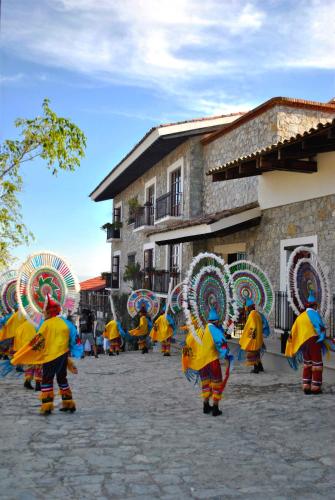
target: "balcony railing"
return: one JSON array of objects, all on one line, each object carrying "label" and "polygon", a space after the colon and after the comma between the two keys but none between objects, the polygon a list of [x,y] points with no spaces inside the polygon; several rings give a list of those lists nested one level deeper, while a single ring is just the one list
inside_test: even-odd
[{"label": "balcony railing", "polygon": [[277,291],[275,294],[275,328],[282,330],[285,333],[289,332],[296,318],[296,316],[293,311],[289,304],[288,299],[287,292]]},{"label": "balcony railing", "polygon": [[106,237],[107,241],[113,239],[120,239],[121,235],[121,233],[120,229],[122,225],[121,223],[116,225],[117,224],[107,223],[102,226],[102,227],[106,232]]},{"label": "balcony railing", "polygon": [[152,226],[154,223],[154,206],[151,204],[146,204],[145,206],[137,208],[134,221],[135,223],[134,229],[136,229],[143,226]]},{"label": "balcony railing", "polygon": [[182,193],[169,192],[162,196],[156,199],[156,220],[158,220],[168,216],[178,217],[182,215]]},{"label": "balcony railing", "polygon": [[149,270],[147,271],[143,270],[142,284],[143,288],[149,289],[157,293],[168,293],[170,278],[174,279],[172,283],[173,289],[180,281],[180,273],[170,273],[169,271],[161,270]]}]

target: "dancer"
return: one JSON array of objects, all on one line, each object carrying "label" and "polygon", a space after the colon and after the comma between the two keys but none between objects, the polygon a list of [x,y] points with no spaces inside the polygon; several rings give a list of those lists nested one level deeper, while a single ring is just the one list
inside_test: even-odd
[{"label": "dancer", "polygon": [[19,309],[17,302],[14,306],[14,312],[7,317],[1,330],[0,331],[0,342],[5,341],[3,340],[13,339],[15,335],[17,328],[25,322],[25,317]]},{"label": "dancer", "polygon": [[[268,337],[270,334],[270,330],[268,322],[265,316],[255,309],[255,304],[252,299],[248,298],[246,302],[247,320],[242,333],[239,343],[241,352],[246,352],[246,364],[249,366],[253,366],[253,370],[250,372],[257,374],[264,371],[264,370],[261,360],[261,356],[265,350],[264,337]],[[240,359],[243,357],[239,354]]]},{"label": "dancer", "polygon": [[[36,335],[37,331],[31,322],[26,319],[17,329],[14,339],[14,343],[13,348],[14,353],[18,351],[23,347],[27,345]],[[31,364],[24,367],[24,388],[30,390],[34,390],[34,388],[31,383],[34,379],[35,384],[35,391],[41,391],[42,369],[41,365],[35,365]]]},{"label": "dancer", "polygon": [[[62,399],[62,406],[59,411],[69,412],[73,412],[77,409],[68,383],[67,376],[67,365],[70,347],[75,349],[77,345],[78,333],[73,323],[59,316],[61,309],[59,304],[47,295],[44,313],[45,313],[45,320],[39,329],[36,336],[31,340],[29,344],[21,348],[14,356],[12,360],[12,364],[42,364],[41,403],[40,413],[44,415],[49,415],[54,409],[54,399],[53,382],[55,375],[56,377]],[[80,351],[76,356],[82,355]]]},{"label": "dancer", "polygon": [[114,357],[114,354],[119,355],[121,344],[121,335],[124,337],[125,333],[122,328],[120,321],[112,319],[106,324],[105,329],[103,333],[104,341],[106,338],[109,342],[109,355]]},{"label": "dancer", "polygon": [[293,325],[286,345],[285,355],[288,359],[291,366],[296,369],[299,362],[303,361],[302,387],[305,394],[322,394],[322,379],[323,369],[322,350],[330,349],[326,339],[326,329],[322,318],[318,310],[318,305],[313,291],[310,291],[306,305],[306,310],[298,316]]},{"label": "dancer", "polygon": [[[203,400],[203,413],[218,416],[223,413],[219,408],[219,402],[222,398],[222,395],[229,377],[230,371],[230,365],[233,360],[233,356],[229,353],[229,349],[227,343],[223,330],[219,325],[219,316],[216,310],[212,307],[209,313],[208,322],[203,332],[199,327],[196,332],[202,344],[199,344],[190,332],[186,338],[185,344],[182,355],[182,366],[184,373],[189,380],[201,378],[201,392]],[[222,376],[220,358],[226,361],[226,370],[224,378]],[[210,405],[210,398],[213,402],[213,406]]]},{"label": "dancer", "polygon": [[156,319],[150,333],[150,337],[154,342],[158,341],[161,342],[161,351],[164,356],[170,356],[171,345],[171,341],[172,337],[175,333],[176,327],[173,317],[168,313],[166,313],[166,305],[164,304],[162,308],[162,312],[160,316]]},{"label": "dancer", "polygon": [[141,305],[139,315],[140,316],[139,325],[134,329],[129,330],[130,335],[138,338],[138,349],[142,351],[142,354],[148,353],[147,340],[150,329],[151,323],[147,314],[147,307],[144,301]]}]

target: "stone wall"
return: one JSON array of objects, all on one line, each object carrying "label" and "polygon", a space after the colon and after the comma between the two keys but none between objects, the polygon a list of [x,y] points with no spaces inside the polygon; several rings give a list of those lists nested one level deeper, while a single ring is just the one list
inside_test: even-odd
[{"label": "stone wall", "polygon": [[[199,215],[202,211],[202,178],[203,166],[201,154],[202,150],[199,137],[189,140],[177,148],[114,198],[114,204],[122,203],[122,218],[123,226],[121,230],[121,240],[112,242],[112,254],[117,251],[121,252],[120,264],[121,272],[120,292],[128,292],[129,288],[128,284],[123,282],[122,275],[130,253],[136,253],[135,259],[143,268],[143,245],[149,242],[146,230],[134,231],[134,225],[127,225],[129,215],[128,200],[136,196],[141,206],[145,203],[145,184],[156,176],[156,199],[167,192],[167,168],[179,160],[183,159],[183,178],[182,219],[187,219],[191,216]],[[166,269],[167,253],[167,247],[155,245],[154,256],[154,265],[156,269]],[[192,251],[192,244],[186,242],[182,247],[182,265],[188,267],[189,256]],[[161,228],[167,224],[161,223],[155,226]],[[189,195],[192,190],[192,196]]]},{"label": "stone wall", "polygon": [[221,244],[246,243],[247,258],[259,265],[267,272],[273,284],[275,290],[279,290],[280,284],[280,244],[281,240],[317,235],[318,245],[318,254],[320,258],[328,267],[330,271],[330,278],[331,288],[335,293],[335,194],[333,195],[309,200],[275,208],[264,210],[260,225],[228,236],[201,241],[194,244],[196,253],[206,250],[213,251],[215,246]]},{"label": "stone wall", "polygon": [[281,140],[286,139],[308,130],[320,122],[326,122],[334,118],[334,113],[320,111],[292,108],[284,106],[276,106],[220,137],[204,147],[204,213],[211,213],[230,208],[247,204],[257,200],[258,177],[254,177],[220,182],[212,182],[212,177],[205,174],[208,170],[271,145]]}]

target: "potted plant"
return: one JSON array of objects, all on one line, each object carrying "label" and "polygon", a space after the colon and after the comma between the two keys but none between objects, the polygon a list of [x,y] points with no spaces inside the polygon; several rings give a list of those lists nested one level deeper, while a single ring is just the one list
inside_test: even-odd
[{"label": "potted plant", "polygon": [[111,228],[115,229],[116,230],[120,229],[121,227],[122,229],[122,222],[120,221],[115,221],[111,224]]}]

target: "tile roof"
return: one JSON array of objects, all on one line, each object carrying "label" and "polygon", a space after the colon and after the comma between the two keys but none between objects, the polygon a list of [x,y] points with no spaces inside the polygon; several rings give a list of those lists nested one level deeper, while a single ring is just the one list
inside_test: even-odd
[{"label": "tile roof", "polygon": [[256,208],[260,207],[259,206],[258,202],[253,202],[246,205],[229,209],[224,210],[199,217],[183,221],[174,222],[163,228],[152,231],[147,234],[147,236],[185,228],[190,227],[197,226],[203,224],[211,224],[219,220]]},{"label": "tile roof", "polygon": [[[183,121],[162,124],[151,128],[147,132],[128,152],[113,168],[102,180],[90,194],[91,197],[103,184],[109,178],[112,173],[116,172],[121,165],[140,147],[153,132],[172,126],[185,125],[199,122],[205,128],[207,122],[215,120],[234,117],[238,118],[246,112],[234,112],[236,113],[231,113],[219,115],[187,120]],[[217,124],[214,128],[220,129],[227,126],[227,124]],[[188,132],[192,135],[192,129]],[[202,132],[205,134],[205,130]]]},{"label": "tile roof", "polygon": [[249,154],[250,155],[243,156],[225,163],[217,167],[210,169],[205,175],[211,175],[222,171],[227,168],[232,167],[241,163],[253,160],[257,157],[263,155],[268,154],[282,147],[287,145],[292,144],[298,141],[318,134],[326,129],[330,129],[331,127],[335,126],[335,117],[333,120],[325,123],[319,123],[315,126],[301,134],[300,133],[287,139],[278,142]]},{"label": "tile roof", "polygon": [[99,276],[84,281],[80,283],[80,291],[94,291],[104,289],[106,286],[106,280]]}]

